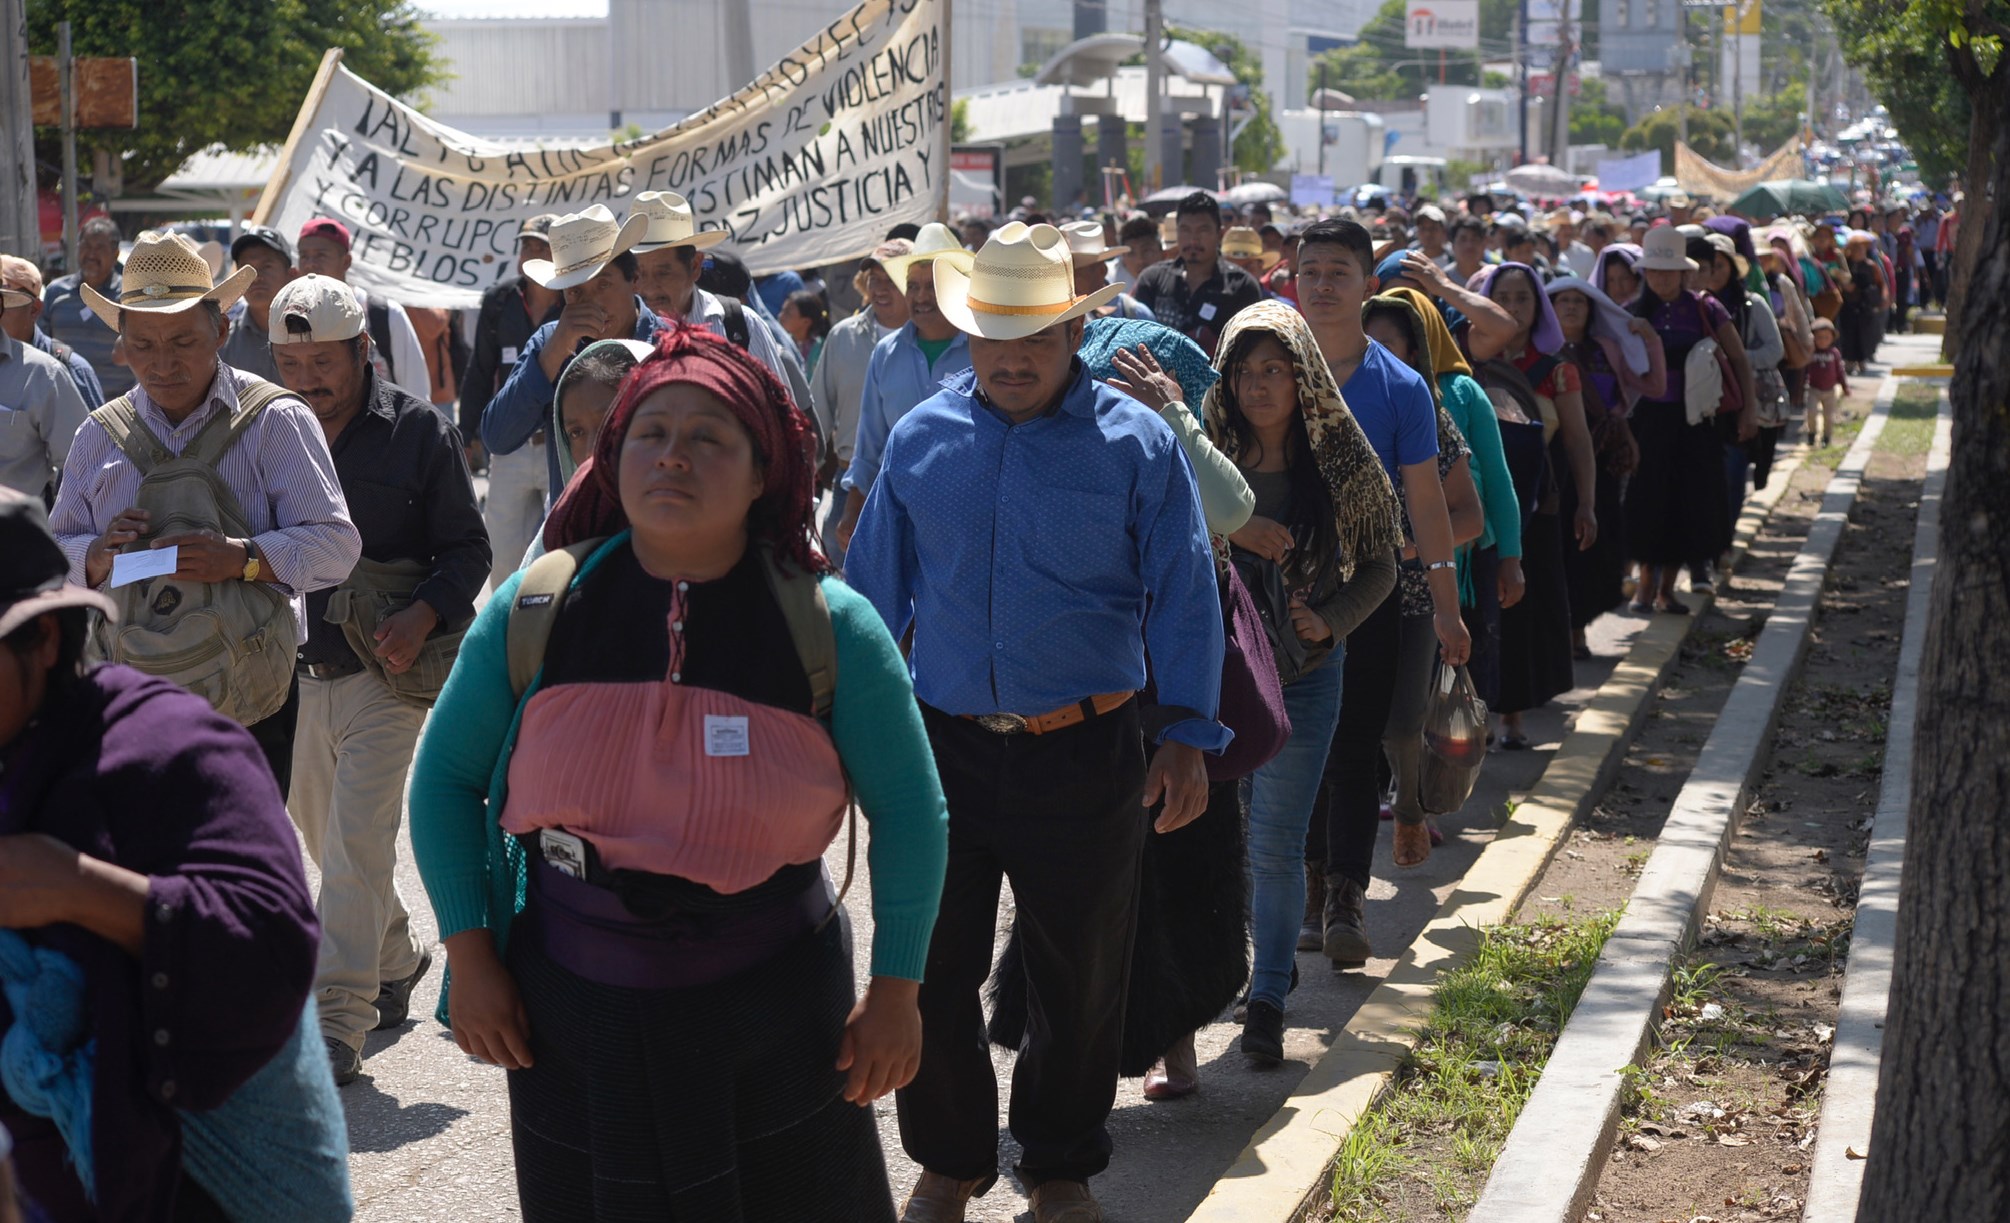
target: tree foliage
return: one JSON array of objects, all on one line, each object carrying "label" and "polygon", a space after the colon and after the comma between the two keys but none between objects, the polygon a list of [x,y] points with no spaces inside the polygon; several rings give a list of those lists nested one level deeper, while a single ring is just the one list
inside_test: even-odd
[{"label": "tree foliage", "polygon": [[1604,79],[1587,77],[1581,81],[1580,91],[1571,101],[1569,138],[1572,144],[1603,144],[1609,147],[1618,147],[1627,128],[1624,108],[1609,102]]},{"label": "tree foliage", "polygon": [[[1936,185],[1945,183],[1949,175],[1963,170],[1968,162],[1972,106],[1962,80],[1951,70],[1950,55],[1959,51],[1949,38],[1966,11],[1972,10],[1974,23],[1993,21],[1999,28],[2010,23],[2010,5],[2000,0],[1934,0],[1922,3],[1900,3],[1895,0],[1822,0],[1849,62],[1861,73],[1874,96],[1889,109],[1893,125],[1918,159],[1923,179]],[[1979,28],[1971,60],[1989,62],[1982,75],[1989,75],[2001,53],[2001,43]]]},{"label": "tree foliage", "polygon": [[[1445,83],[1459,87],[1481,84],[1477,56],[1464,52],[1445,52],[1442,62],[1436,52],[1406,48],[1406,0],[1386,0],[1358,33],[1356,44],[1322,53],[1308,69],[1308,89],[1317,87],[1319,67],[1325,65],[1327,86],[1360,98],[1413,99],[1438,82],[1441,61]],[[1502,54],[1511,44],[1517,0],[1480,0],[1480,42],[1485,55]]]},{"label": "tree foliage", "polygon": [[1733,121],[1728,111],[1688,106],[1661,109],[1651,114],[1623,134],[1619,143],[1622,149],[1635,152],[1655,149],[1661,153],[1664,174],[1673,174],[1674,146],[1680,136],[1682,111],[1687,111],[1688,145],[1701,156],[1720,165],[1729,165],[1733,160]]},{"label": "tree foliage", "polygon": [[[434,52],[434,37],[420,27],[417,9],[401,0],[35,0],[27,0],[27,27],[32,53],[54,54],[59,21],[70,21],[75,55],[138,58],[139,124],[135,131],[82,131],[77,139],[85,166],[95,148],[123,158],[127,192],[145,191],[173,173],[190,154],[216,143],[237,151],[284,141],[327,47],[342,46],[347,67],[394,95],[409,96],[446,79]],[[51,166],[61,162],[56,129],[38,129],[38,161]]]},{"label": "tree foliage", "polygon": [[1742,112],[1742,132],[1747,142],[1768,153],[1795,136],[1800,129],[1801,117],[1807,106],[1806,81],[1793,80],[1776,92],[1746,97]]}]

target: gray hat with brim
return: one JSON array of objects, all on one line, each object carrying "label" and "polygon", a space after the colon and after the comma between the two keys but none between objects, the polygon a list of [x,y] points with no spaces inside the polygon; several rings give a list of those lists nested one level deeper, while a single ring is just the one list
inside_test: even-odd
[{"label": "gray hat with brim", "polygon": [[7,488],[0,488],[0,639],[44,613],[72,607],[90,607],[115,620],[117,611],[110,597],[67,581],[69,560],[49,530],[41,501]]}]

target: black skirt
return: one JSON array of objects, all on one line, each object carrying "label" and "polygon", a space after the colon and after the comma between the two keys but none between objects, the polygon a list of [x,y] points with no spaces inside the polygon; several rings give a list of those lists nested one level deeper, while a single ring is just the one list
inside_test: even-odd
[{"label": "black skirt", "polygon": [[1648,565],[1665,566],[1712,560],[1728,545],[1732,535],[1722,442],[1713,421],[1689,425],[1683,404],[1644,402],[1637,405],[1629,422],[1640,450],[1640,464],[1628,482],[1624,502],[1626,545],[1631,557]]},{"label": "black skirt", "polygon": [[1594,510],[1598,528],[1596,541],[1590,549],[1577,548],[1573,523],[1579,498],[1574,478],[1563,479],[1559,515],[1563,532],[1563,557],[1573,630],[1581,631],[1603,613],[1616,609],[1624,600],[1622,585],[1627,554],[1622,478],[1601,469],[1597,471]]},{"label": "black skirt", "polygon": [[842,1099],[844,1075],[835,1069],[842,1029],[854,998],[847,932],[836,919],[759,967],[710,985],[658,990],[627,989],[586,981],[549,959],[527,917],[519,918],[508,946],[508,963],[527,1012],[534,1065],[508,1074],[517,1185],[525,1223],[813,1223],[893,1223],[894,1210],[873,1112]]},{"label": "black skirt", "polygon": [[1570,630],[1571,615],[1563,557],[1564,523],[1557,515],[1538,512],[1524,526],[1522,565],[1525,584],[1523,599],[1500,613],[1498,713],[1518,713],[1538,707],[1575,686]]}]

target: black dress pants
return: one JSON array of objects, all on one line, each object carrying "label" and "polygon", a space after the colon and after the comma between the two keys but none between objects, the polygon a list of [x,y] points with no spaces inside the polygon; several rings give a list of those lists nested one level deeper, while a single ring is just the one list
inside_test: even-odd
[{"label": "black dress pants", "polygon": [[279,711],[247,727],[263,753],[276,781],[283,801],[289,797],[293,754],[299,708],[299,691],[297,674],[291,682],[286,701]]},{"label": "black dress pants", "polygon": [[[1383,603],[1349,634],[1345,644],[1340,712],[1308,836],[1308,861],[1324,861],[1326,875],[1346,875],[1365,889],[1369,884],[1379,824],[1383,738],[1395,698],[1401,626],[1400,589],[1393,589]],[[1319,831],[1323,826],[1323,845],[1319,843]]]},{"label": "black dress pants", "polygon": [[1002,880],[1012,883],[1026,979],[1027,1029],[1013,1075],[1009,1122],[1023,1153],[1016,1171],[1028,1190],[1047,1180],[1085,1180],[1106,1169],[1113,1146],[1105,1124],[1116,1094],[1143,841],[1150,817],[1141,802],[1146,761],[1136,701],[1106,715],[1045,735],[998,735],[969,720],[921,707],[950,812],[947,874],[919,997],[924,1043],[919,1072],[897,1098],[903,1148],[921,1167],[952,1178],[994,1180],[997,1169],[997,1091],[980,992],[992,966]]}]

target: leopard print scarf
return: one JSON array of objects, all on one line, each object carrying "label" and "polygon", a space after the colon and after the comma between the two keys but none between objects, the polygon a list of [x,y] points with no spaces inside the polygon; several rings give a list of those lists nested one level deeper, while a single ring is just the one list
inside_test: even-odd
[{"label": "leopard print scarf", "polygon": [[[1299,405],[1316,465],[1325,481],[1335,511],[1341,580],[1351,580],[1359,557],[1393,553],[1402,545],[1396,495],[1376,453],[1349,409],[1307,324],[1297,311],[1278,301],[1264,301],[1238,312],[1226,326],[1217,347],[1218,361],[1224,359],[1246,331],[1265,331],[1274,335],[1292,356]],[[1242,445],[1229,425],[1223,397],[1229,371],[1222,369],[1223,379],[1207,392],[1202,412],[1211,442],[1233,461],[1239,460]],[[1216,539],[1217,555],[1225,555],[1225,542]]]}]

